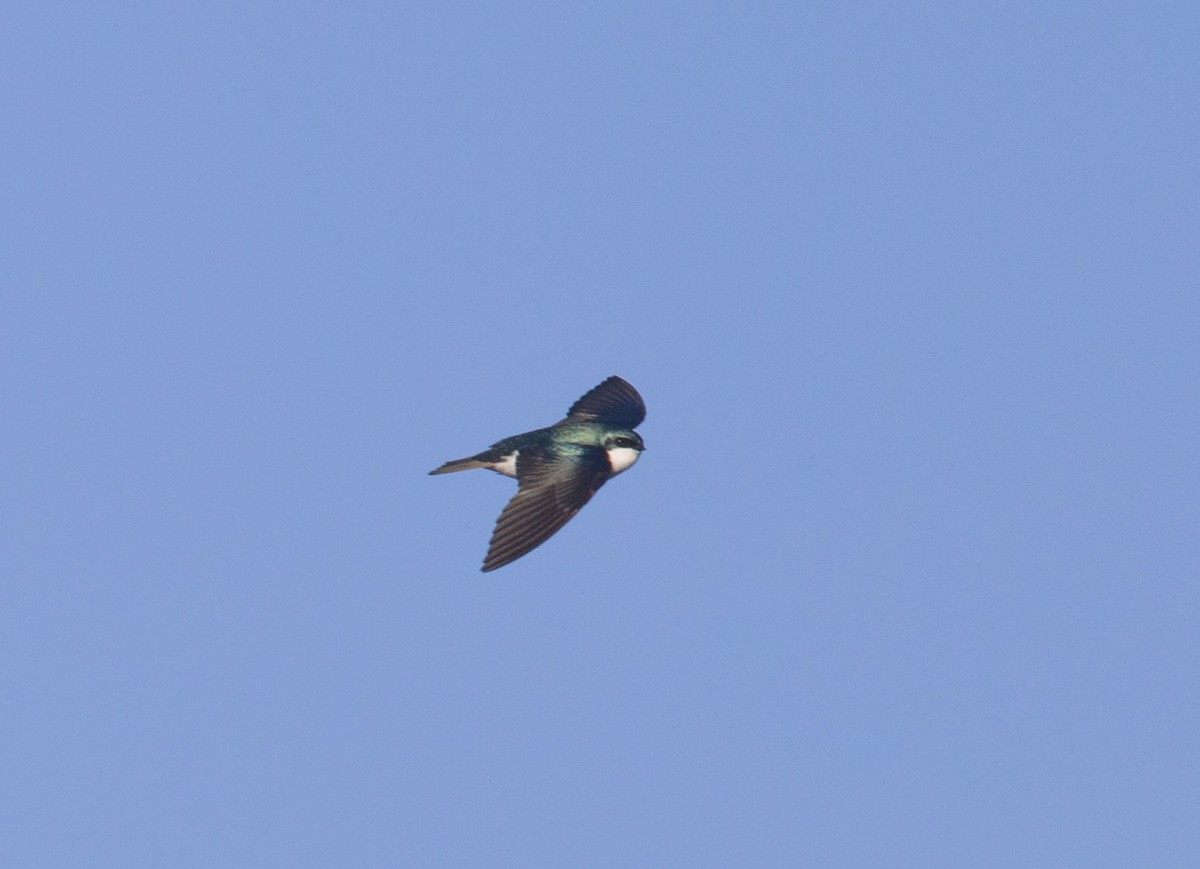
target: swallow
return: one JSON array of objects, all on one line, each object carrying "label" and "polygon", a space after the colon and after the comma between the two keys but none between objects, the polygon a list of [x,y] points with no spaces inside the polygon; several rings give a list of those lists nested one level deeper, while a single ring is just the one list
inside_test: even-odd
[{"label": "swallow", "polygon": [[645,418],[646,410],[642,397],[632,385],[614,374],[583,395],[569,409],[565,418],[553,425],[502,439],[476,455],[447,462],[429,473],[435,475],[484,468],[518,480],[518,490],[498,517],[481,571],[489,572],[520,558],[547,540],[569,521],[609,479],[635,465],[645,447],[642,437],[634,430]]}]

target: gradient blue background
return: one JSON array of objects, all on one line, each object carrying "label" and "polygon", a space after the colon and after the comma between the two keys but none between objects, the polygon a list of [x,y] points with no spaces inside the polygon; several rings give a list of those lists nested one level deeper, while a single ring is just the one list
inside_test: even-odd
[{"label": "gradient blue background", "polygon": [[[1200,866],[1200,570],[1197,427],[1200,422],[1200,13],[1189,4],[355,4],[9,4],[4,15],[0,255],[0,559],[0,863],[11,866]],[[429,478],[437,464],[558,418],[579,395],[614,372],[636,384],[648,403],[647,454],[542,549],[492,575],[477,572],[493,523],[514,485],[490,473]]]}]

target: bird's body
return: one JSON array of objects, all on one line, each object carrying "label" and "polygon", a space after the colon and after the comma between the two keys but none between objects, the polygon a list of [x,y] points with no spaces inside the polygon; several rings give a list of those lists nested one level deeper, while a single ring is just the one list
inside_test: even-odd
[{"label": "bird's body", "polygon": [[484,468],[518,479],[519,489],[499,517],[483,567],[485,573],[513,561],[544,542],[572,518],[607,480],[634,465],[645,446],[639,434],[633,430],[645,418],[645,405],[636,390],[620,377],[612,376],[583,396],[571,407],[566,418],[551,426],[502,439],[480,454],[448,462],[430,473],[435,475]]}]

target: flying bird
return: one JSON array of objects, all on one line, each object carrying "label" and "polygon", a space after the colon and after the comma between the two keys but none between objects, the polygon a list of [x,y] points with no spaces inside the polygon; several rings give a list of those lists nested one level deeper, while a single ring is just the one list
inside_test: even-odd
[{"label": "flying bird", "polygon": [[516,560],[546,541],[572,518],[609,479],[632,466],[645,448],[642,438],[634,429],[645,419],[646,408],[638,391],[621,377],[613,375],[579,398],[569,409],[565,418],[551,426],[506,438],[474,456],[448,462],[429,473],[433,475],[484,468],[518,479],[518,490],[498,517],[481,570],[486,573]]}]

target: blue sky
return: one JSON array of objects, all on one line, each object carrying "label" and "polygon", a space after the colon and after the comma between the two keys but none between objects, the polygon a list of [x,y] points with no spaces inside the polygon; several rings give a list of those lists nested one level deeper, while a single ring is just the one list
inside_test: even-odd
[{"label": "blue sky", "polygon": [[[1185,4],[518,4],[511,6],[349,3],[17,5],[5,14],[0,220],[1,585],[0,863],[17,866],[1194,866],[1200,858],[1198,502],[1200,15]],[[646,454],[544,547],[491,575],[477,570],[512,482],[488,473],[427,477],[434,466],[558,418],[579,395],[612,373],[632,381],[647,400]]]}]

